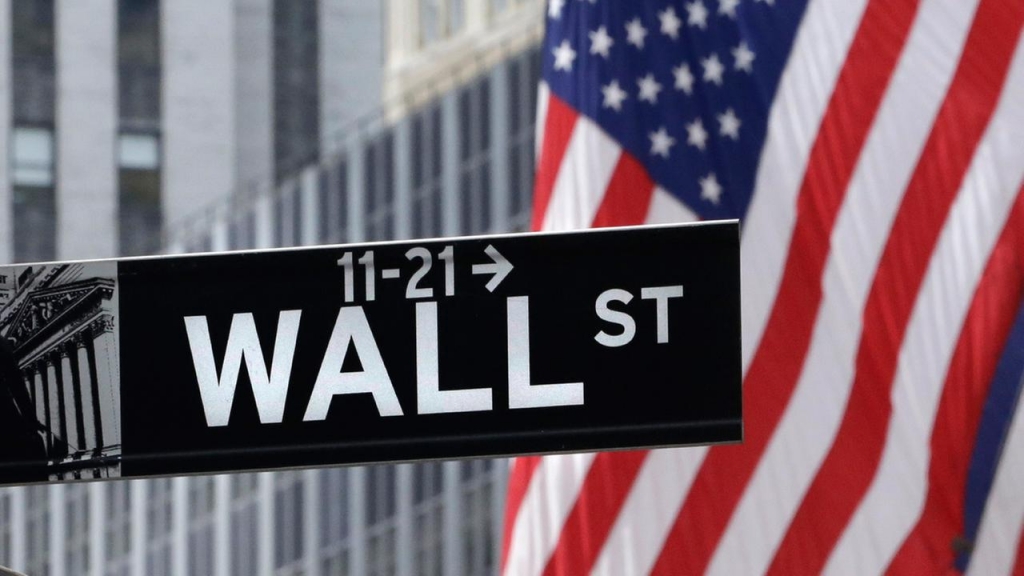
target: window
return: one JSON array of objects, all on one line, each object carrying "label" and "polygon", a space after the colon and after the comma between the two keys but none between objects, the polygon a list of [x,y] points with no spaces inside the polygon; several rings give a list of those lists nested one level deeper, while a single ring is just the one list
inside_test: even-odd
[{"label": "window", "polygon": [[319,54],[318,36],[315,32],[318,28],[318,0],[274,0],[273,11],[274,128],[275,174],[279,183],[295,175],[305,165],[319,159]]},{"label": "window", "polygon": [[189,574],[212,574],[214,570],[214,533],[213,529],[216,505],[214,484],[215,479],[211,476],[188,479],[189,523],[188,538]]},{"label": "window", "polygon": [[231,490],[232,494],[231,509],[231,570],[233,576],[248,576],[258,572],[258,560],[256,546],[258,542],[258,530],[259,474],[231,474]]},{"label": "window", "polygon": [[66,513],[65,526],[66,574],[80,574],[87,573],[90,564],[89,497],[88,486],[83,484],[76,484],[66,486],[64,504]]},{"label": "window", "polygon": [[418,0],[420,9],[419,38],[421,47],[425,47],[436,42],[455,36],[465,28],[466,18],[464,0]]},{"label": "window", "polygon": [[160,55],[160,0],[118,0],[118,97],[120,132],[118,143],[119,175],[119,205],[120,219],[119,244],[122,255],[139,255],[152,253],[158,250],[162,223],[161,199],[160,92],[161,60]]},{"label": "window", "polygon": [[54,187],[54,121],[55,115],[54,0],[42,0],[34,2],[15,2],[11,4],[12,29],[12,108],[14,125],[11,154],[13,194],[14,256],[17,261],[55,260],[56,246],[56,207]]},{"label": "window", "polygon": [[282,472],[275,475],[275,497],[274,502],[275,524],[275,574],[279,576],[293,576],[300,570],[302,562],[304,535],[304,485],[301,472]]},{"label": "window", "polygon": [[55,37],[53,0],[38,0],[30,2],[12,2],[10,6],[12,21],[11,25],[13,88],[13,117],[16,124],[37,124],[52,125],[54,121],[55,71],[54,48]]},{"label": "window", "polygon": [[120,244],[122,255],[136,255],[152,253],[158,246],[159,234],[153,232],[161,230],[162,218],[160,188],[160,143],[157,134],[136,134],[129,133],[121,135],[118,142],[119,172]]},{"label": "window", "polygon": [[10,503],[12,496],[10,493],[4,493],[0,495],[0,565],[10,565],[11,561],[11,532],[13,520],[11,516],[12,512]]},{"label": "window", "polygon": [[141,131],[154,131],[159,128],[160,114],[160,77],[161,71],[159,17],[160,0],[118,0],[118,34],[119,114],[122,130]]},{"label": "window", "polygon": [[13,132],[12,173],[14,208],[14,234],[15,258],[19,261],[38,261],[55,259],[56,249],[56,203],[54,185],[54,146],[52,129],[40,127],[16,127]]}]

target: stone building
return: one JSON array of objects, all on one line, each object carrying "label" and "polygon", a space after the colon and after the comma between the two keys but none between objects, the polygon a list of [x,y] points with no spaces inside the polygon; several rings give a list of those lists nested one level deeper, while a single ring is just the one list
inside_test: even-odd
[{"label": "stone building", "polygon": [[[528,226],[534,161],[534,120],[544,8],[540,0],[87,0],[0,0],[0,111],[0,171],[0,263],[152,253],[238,249],[499,232]],[[495,573],[499,555],[507,464],[502,460],[473,460],[130,481],[80,483],[0,489],[0,563],[36,575],[426,575],[458,576]],[[11,288],[0,279],[0,298],[17,298]]]}]

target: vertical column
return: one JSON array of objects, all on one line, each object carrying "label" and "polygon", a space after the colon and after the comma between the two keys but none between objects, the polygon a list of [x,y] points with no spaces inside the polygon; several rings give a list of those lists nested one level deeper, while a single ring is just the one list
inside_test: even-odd
[{"label": "vertical column", "polygon": [[9,488],[11,501],[10,527],[11,547],[9,554],[10,567],[14,569],[24,569],[27,561],[27,487],[16,488]]},{"label": "vertical column", "polygon": [[172,501],[171,572],[172,576],[185,576],[188,572],[188,561],[189,557],[188,542],[189,502],[189,477],[177,477],[172,480]]},{"label": "vertical column", "polygon": [[348,223],[342,221],[343,207],[347,201],[345,197],[345,175],[342,169],[342,161],[338,160],[327,165],[326,192],[326,205],[320,208],[327,211],[326,228],[324,235],[325,243],[337,243],[343,240],[342,227]]},{"label": "vertical column", "polygon": [[294,230],[295,216],[295,204],[297,183],[295,178],[288,178],[277,190],[276,195],[280,200],[277,217],[281,224],[279,245],[282,247],[292,247],[296,245],[296,230]]},{"label": "vertical column", "polygon": [[318,244],[321,236],[319,215],[322,208],[319,204],[319,188],[320,184],[319,169],[316,164],[305,168],[301,173],[299,181],[300,207],[300,229],[298,237],[299,243],[306,246]]},{"label": "vertical column", "polygon": [[55,0],[56,118],[57,133],[56,150],[58,241],[57,256],[62,259],[111,257],[116,254],[118,238],[117,201],[117,181],[115,143],[118,123],[116,65],[116,0]]},{"label": "vertical column", "polygon": [[102,430],[102,417],[98,383],[96,377],[94,358],[90,350],[91,344],[91,333],[87,331],[79,334],[77,341],[77,356],[82,390],[87,392],[89,400],[88,404],[89,410],[85,417],[91,420],[93,436],[88,440],[89,446],[96,450],[104,447],[104,440]]},{"label": "vertical column", "polygon": [[231,576],[231,560],[232,552],[230,535],[231,523],[230,513],[231,499],[231,479],[229,475],[222,474],[215,477],[214,481],[215,499],[214,544],[214,576]]},{"label": "vertical column", "polygon": [[44,359],[46,373],[47,393],[49,400],[49,421],[48,425],[50,434],[61,440],[66,440],[66,424],[64,419],[63,410],[62,390],[57,375],[55,365],[55,357],[51,354],[47,354]]},{"label": "vertical column", "polygon": [[114,331],[113,317],[105,316],[96,321],[92,326],[92,342],[93,364],[95,368],[95,381],[97,385],[94,390],[98,389],[97,397],[100,405],[101,430],[105,446],[120,444],[120,398],[117,386],[119,369],[116,359],[116,352],[117,348]]},{"label": "vertical column", "polygon": [[302,556],[305,561],[304,576],[320,576],[320,564],[318,556],[320,523],[320,513],[324,504],[320,499],[320,484],[321,476],[320,471],[315,469],[303,471],[303,482],[305,491],[303,517],[304,525],[303,530],[304,538]]},{"label": "vertical column", "polygon": [[396,569],[397,576],[413,576],[415,565],[415,552],[417,548],[415,540],[414,528],[413,493],[413,464],[398,464],[396,468],[396,513],[397,517],[396,532]]},{"label": "vertical column", "polygon": [[66,434],[65,439],[69,446],[69,455],[82,448],[80,435],[79,408],[79,399],[77,398],[71,364],[71,348],[66,345],[60,345],[58,351],[60,364],[57,368],[64,398],[64,410]]},{"label": "vertical column", "polygon": [[12,37],[11,14],[11,0],[0,0],[0,134],[6,135],[0,141],[0,263],[9,263],[13,261],[13,231],[11,182],[9,166],[10,152],[9,148],[12,120],[12,57],[11,53]]},{"label": "vertical column", "polygon": [[343,130],[354,121],[380,105],[385,48],[381,39],[385,33],[394,34],[394,30],[384,28],[384,13],[399,13],[401,18],[407,18],[408,11],[417,6],[417,2],[404,2],[394,5],[394,10],[385,10],[383,2],[367,2],[363,0],[318,0],[318,39],[320,143],[321,163],[341,152]]},{"label": "vertical column", "polygon": [[259,567],[258,576],[272,576],[274,567],[275,537],[274,523],[275,511],[274,484],[275,473],[265,472],[258,475],[259,504],[258,551],[257,559]]},{"label": "vertical column", "polygon": [[503,541],[504,517],[508,485],[509,459],[502,458],[494,460],[494,466],[492,470],[493,486],[491,493],[492,500],[491,504],[492,542],[494,548],[492,558],[501,558],[501,546]]},{"label": "vertical column", "polygon": [[451,90],[442,97],[441,110],[441,140],[442,144],[441,171],[441,228],[443,236],[454,236],[462,233],[459,218],[460,213],[459,194],[459,169],[460,149],[459,126],[457,99],[458,94],[457,90]]},{"label": "vertical column", "polygon": [[94,482],[89,485],[89,513],[91,520],[89,527],[89,542],[90,574],[94,576],[103,576],[106,565],[105,550],[105,527],[107,523],[103,521],[107,513],[106,497],[107,493],[104,483]]},{"label": "vertical column", "polygon": [[486,2],[466,2],[464,6],[466,22],[466,28],[468,32],[478,32],[482,30],[486,27],[490,8],[492,3]]},{"label": "vertical column", "polygon": [[144,480],[132,480],[130,485],[131,521],[130,525],[131,535],[130,558],[131,574],[138,576],[146,574],[146,546],[148,539],[147,519],[146,508],[148,500],[148,482]]},{"label": "vertical column", "polygon": [[445,461],[443,465],[443,496],[444,500],[443,515],[443,532],[442,555],[443,572],[444,576],[462,576],[463,571],[461,551],[463,546],[462,529],[463,514],[460,487],[460,461]]},{"label": "vertical column", "polygon": [[351,138],[348,147],[347,155],[348,177],[346,194],[348,206],[347,238],[342,240],[349,242],[363,242],[366,237],[365,228],[366,223],[365,202],[365,142],[361,132]]},{"label": "vertical column", "polygon": [[409,239],[412,235],[412,153],[412,140],[411,115],[405,115],[396,124],[394,130],[394,177],[395,195],[393,208],[395,213],[395,231],[396,239]]},{"label": "vertical column", "polygon": [[38,366],[34,364],[29,367],[28,371],[34,387],[34,392],[36,415],[37,420],[41,423],[45,425],[47,420],[47,410],[46,393],[42,375]]},{"label": "vertical column", "polygon": [[394,69],[400,67],[411,54],[415,53],[419,45],[420,1],[406,1],[394,4],[400,5],[402,9],[392,9],[387,11],[388,21],[388,67]]},{"label": "vertical column", "polygon": [[490,153],[490,180],[484,193],[491,195],[490,208],[490,231],[505,232],[509,229],[510,191],[509,150],[512,144],[509,122],[509,90],[508,71],[509,61],[496,65],[491,73],[489,94],[491,99],[489,104],[490,118],[486,120],[490,123],[491,146]]},{"label": "vertical column", "polygon": [[211,251],[215,252],[230,250],[228,222],[228,214],[224,212],[219,212],[216,217],[212,225],[210,234],[211,240]]},{"label": "vertical column", "polygon": [[236,105],[237,183],[244,188],[271,184],[274,180],[273,111],[273,0],[235,0],[233,4],[237,24],[235,39],[237,65],[235,82],[236,90]]},{"label": "vertical column", "polygon": [[93,450],[101,446],[97,432],[99,421],[92,377],[85,348],[87,344],[87,333],[79,332],[73,339],[70,350],[71,354],[72,372],[75,377],[75,383],[81,398],[81,411],[82,435],[80,439],[80,449],[85,450]]},{"label": "vertical column", "polygon": [[353,467],[348,469],[348,492],[347,496],[349,507],[349,548],[350,556],[349,575],[354,576],[366,576],[368,567],[367,548],[367,519],[366,496],[367,487],[366,468],[362,467]]},{"label": "vertical column", "polygon": [[274,247],[272,200],[271,194],[261,194],[254,203],[255,248],[260,249],[265,249]]},{"label": "vertical column", "polygon": [[52,397],[49,384],[49,377],[46,368],[45,357],[37,360],[35,365],[43,394],[44,411],[43,418],[40,420],[46,428],[47,432],[44,439],[46,445],[48,457],[52,458],[54,443],[55,420],[52,417],[52,407],[57,401]]},{"label": "vertical column", "polygon": [[50,576],[66,576],[66,518],[65,485],[61,484],[48,486],[49,496],[49,529]]},{"label": "vertical column", "polygon": [[175,0],[161,2],[162,68],[162,119],[164,168],[161,173],[163,213],[166,221],[180,221],[199,207],[228,196],[235,185],[236,155],[236,84],[235,3],[203,0]]}]

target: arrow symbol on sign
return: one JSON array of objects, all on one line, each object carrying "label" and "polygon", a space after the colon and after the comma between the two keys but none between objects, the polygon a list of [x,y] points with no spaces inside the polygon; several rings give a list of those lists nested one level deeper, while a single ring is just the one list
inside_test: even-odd
[{"label": "arrow symbol on sign", "polygon": [[472,267],[472,274],[476,275],[481,274],[493,274],[492,278],[489,280],[485,286],[489,292],[493,292],[498,286],[508,275],[513,269],[513,265],[496,249],[492,245],[488,245],[484,251],[490,257],[493,262],[485,264],[474,264]]}]

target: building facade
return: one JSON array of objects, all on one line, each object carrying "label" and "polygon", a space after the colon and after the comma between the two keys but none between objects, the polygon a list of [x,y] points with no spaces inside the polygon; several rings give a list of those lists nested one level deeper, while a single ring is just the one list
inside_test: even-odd
[{"label": "building facade", "polygon": [[[261,248],[524,230],[529,224],[535,141],[534,118],[544,6],[539,0],[235,0],[218,4],[195,0],[0,0],[0,63],[0,106],[13,110],[0,124],[0,203],[0,259],[13,262],[139,254]],[[0,563],[36,575],[471,575],[497,572],[507,467],[504,460],[471,460],[8,488],[0,490]],[[17,286],[0,277],[0,306],[15,297]]]}]

